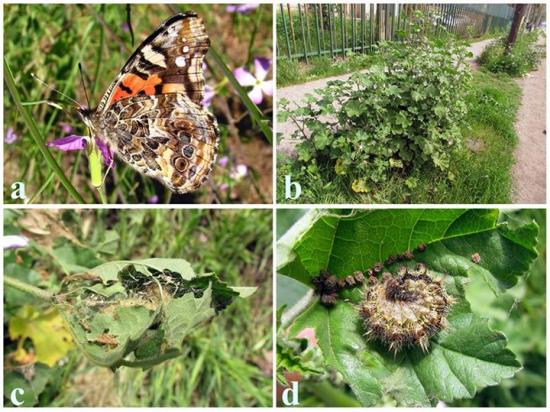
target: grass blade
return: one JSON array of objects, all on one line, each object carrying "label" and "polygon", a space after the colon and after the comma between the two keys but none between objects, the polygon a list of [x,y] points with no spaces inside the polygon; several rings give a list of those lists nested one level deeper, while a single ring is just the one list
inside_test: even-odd
[{"label": "grass blade", "polygon": [[80,194],[67,178],[64,174],[61,168],[47,148],[40,136],[40,133],[33,119],[21,102],[19,94],[16,88],[13,76],[7,61],[4,58],[4,68],[5,82],[12,97],[36,145],[44,157],[48,165],[51,169],[58,177],[65,188],[77,203],[86,203]]},{"label": "grass blade", "polygon": [[211,47],[209,53],[217,64],[222,70],[227,78],[239,95],[242,101],[248,110],[252,118],[259,126],[266,139],[272,144],[272,129],[270,128],[268,119],[263,115],[255,104],[250,99],[246,91],[239,83],[234,76],[232,72],[214,48]]}]

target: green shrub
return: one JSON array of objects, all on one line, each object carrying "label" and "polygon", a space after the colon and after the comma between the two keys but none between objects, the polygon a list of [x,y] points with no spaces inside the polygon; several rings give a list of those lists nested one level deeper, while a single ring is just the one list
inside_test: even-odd
[{"label": "green shrub", "polygon": [[509,53],[505,53],[506,36],[500,38],[495,41],[486,47],[479,59],[479,63],[488,70],[495,73],[506,73],[514,77],[522,76],[533,70],[535,70],[544,55],[543,48],[536,45],[540,32],[534,31],[520,36]]},{"label": "green shrub", "polygon": [[[329,166],[333,171],[333,177],[345,177],[355,192],[370,192],[372,187],[385,183],[393,173],[408,177],[413,170],[425,164],[431,164],[443,171],[447,171],[453,152],[461,144],[461,130],[467,110],[465,97],[471,77],[467,60],[468,54],[463,46],[451,41],[443,45],[432,42],[419,34],[404,42],[387,44],[382,47],[383,63],[376,63],[366,72],[353,74],[348,81],[330,81],[325,89],[316,90],[317,96],[308,95],[303,106],[297,109],[289,109],[288,102],[281,101],[280,121],[286,121],[289,117],[299,126],[292,138],[303,140],[297,147],[299,173],[310,176],[321,176],[320,170]],[[405,181],[408,186],[414,187],[416,179],[412,178]]]}]

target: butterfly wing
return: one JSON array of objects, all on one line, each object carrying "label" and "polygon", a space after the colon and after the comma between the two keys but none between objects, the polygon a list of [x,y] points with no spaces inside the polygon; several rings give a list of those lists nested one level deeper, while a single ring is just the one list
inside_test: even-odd
[{"label": "butterfly wing", "polygon": [[115,150],[122,159],[139,172],[159,180],[174,192],[184,193],[198,189],[207,179],[213,167],[217,153],[218,133],[216,121],[213,115],[202,108],[198,110],[196,104],[184,93],[170,93],[152,97],[144,96],[135,96],[116,103],[112,113],[117,119],[115,128],[110,130],[110,134],[115,134],[117,139]]},{"label": "butterfly wing", "polygon": [[201,19],[194,13],[188,12],[175,15],[160,25],[136,50],[128,60],[117,77],[110,85],[97,108],[96,112],[105,112],[116,102],[129,97],[139,95],[152,95],[179,92],[187,94],[191,101],[201,106],[204,94],[204,79],[202,65],[210,43]]},{"label": "butterfly wing", "polygon": [[172,17],[165,22],[140,45],[124,66],[118,77],[109,87],[95,112],[96,128],[121,158],[138,171],[159,180],[174,192],[183,193],[195,190],[206,181],[215,161],[218,141],[218,130],[214,116],[203,108],[204,80],[202,66],[209,43],[202,21],[193,13],[183,13]]}]

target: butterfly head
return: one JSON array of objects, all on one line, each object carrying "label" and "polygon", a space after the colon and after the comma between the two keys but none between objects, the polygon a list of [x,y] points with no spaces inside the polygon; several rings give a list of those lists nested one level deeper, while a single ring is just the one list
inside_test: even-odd
[{"label": "butterfly head", "polygon": [[82,120],[88,128],[92,130],[94,129],[93,124],[92,118],[93,110],[83,106],[79,106],[78,108],[77,106],[77,111],[79,114]]}]

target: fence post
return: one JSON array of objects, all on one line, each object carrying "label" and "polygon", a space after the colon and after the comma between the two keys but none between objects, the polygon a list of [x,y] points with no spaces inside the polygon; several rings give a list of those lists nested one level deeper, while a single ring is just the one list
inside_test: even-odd
[{"label": "fence post", "polygon": [[284,8],[283,4],[280,4],[281,14],[285,35],[286,42],[287,48],[287,52],[289,59],[293,57],[292,56],[290,45],[290,41],[288,33],[288,29],[286,23],[286,21],[284,13]]},{"label": "fence post", "polygon": [[351,7],[350,15],[351,19],[351,50],[354,54],[355,52],[355,4],[352,4]]},{"label": "fence post", "polygon": [[308,61],[308,57],[307,42],[305,32],[304,22],[302,12],[301,6],[302,5],[298,4],[298,8],[300,24],[301,25],[302,37],[303,42],[304,56],[307,65]]},{"label": "fence post", "polygon": [[372,46],[374,42],[374,24],[373,24],[375,17],[374,4],[372,3],[370,4],[369,15],[369,32],[370,30],[369,37],[369,45],[371,52],[372,50]]},{"label": "fence post", "polygon": [[318,4],[316,6],[318,13],[319,17],[319,21],[321,37],[321,41],[323,52],[325,49],[325,33],[323,17],[322,9],[322,5]]},{"label": "fence post", "polygon": [[361,52],[364,53],[365,51],[365,30],[366,10],[366,6],[365,4],[361,4],[361,31]]},{"label": "fence post", "polygon": [[290,30],[295,51],[298,52],[296,44],[296,39],[295,35],[294,26],[293,20],[291,12],[290,4],[287,4],[287,11],[288,13]]},{"label": "fence post", "polygon": [[321,43],[319,25],[319,20],[317,12],[317,5],[315,4],[313,4],[315,15],[317,42],[318,52],[318,56],[321,57]]},{"label": "fence post", "polygon": [[311,4],[304,4],[303,6],[304,16],[306,27],[306,31],[308,42],[308,48],[309,52],[312,52],[313,50],[311,38],[311,32],[309,23],[308,18],[308,8],[312,6]]},{"label": "fence post", "polygon": [[342,4],[340,4],[340,18],[341,30],[342,50],[342,56],[345,57],[345,40],[344,21],[344,11],[343,9],[344,5]]},{"label": "fence post", "polygon": [[332,4],[327,4],[328,11],[329,29],[330,35],[331,53],[331,57],[334,59],[335,54],[334,49],[333,25],[332,24],[333,19],[331,18],[332,12]]}]

